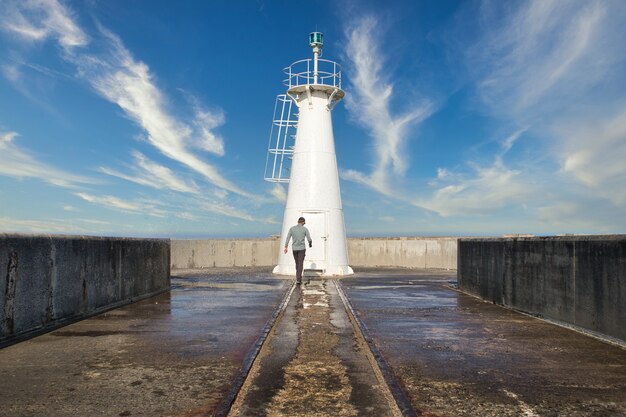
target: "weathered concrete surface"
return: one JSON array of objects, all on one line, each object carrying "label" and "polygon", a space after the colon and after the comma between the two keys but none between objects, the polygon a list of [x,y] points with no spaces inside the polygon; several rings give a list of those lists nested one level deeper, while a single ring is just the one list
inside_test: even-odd
[{"label": "weathered concrete surface", "polygon": [[458,270],[460,287],[485,299],[535,315],[567,323],[626,341],[626,235],[608,236],[576,236],[504,239],[461,239],[459,246]]},{"label": "weathered concrete surface", "polygon": [[171,240],[171,269],[227,267],[263,266],[273,266],[277,264],[280,247],[279,238],[270,238],[266,239],[208,239],[186,240]]},{"label": "weathered concrete surface", "polygon": [[475,298],[448,288],[446,284],[454,275],[439,271],[415,271],[361,272],[354,278],[347,278],[340,281],[353,306],[395,374],[404,386],[416,410],[426,416],[626,416],[626,350],[581,334]]},{"label": "weathered concrete surface", "polygon": [[314,280],[301,288],[296,288],[282,317],[271,333],[231,411],[230,416],[374,416],[379,417],[400,415],[382,381],[368,360],[366,344],[353,329],[333,281]]},{"label": "weathered concrete surface", "polygon": [[172,278],[172,291],[82,321],[33,339],[0,350],[0,416],[211,416],[229,390],[242,365],[242,361],[259,336],[292,282],[274,278],[268,270],[226,271],[217,268],[210,277],[205,273]]},{"label": "weathered concrete surface", "polygon": [[350,263],[353,267],[381,267],[453,269],[457,268],[457,238],[453,237],[436,238],[416,237],[399,237],[397,238],[354,238],[348,239],[348,248]]},{"label": "weathered concrete surface", "polygon": [[48,235],[28,235],[0,234],[0,330],[0,346],[8,344],[27,336],[45,331],[111,308],[129,303],[168,290],[170,285],[169,264],[170,245],[168,239],[141,239]]},{"label": "weathered concrete surface", "polygon": [[[354,267],[389,267],[457,269],[457,238],[399,237],[401,238],[348,238],[348,246],[349,264]],[[202,268],[248,266],[275,266],[278,261],[278,254],[281,249],[281,243],[276,237],[266,239],[216,239],[194,240],[172,240],[171,269],[188,268]]]}]

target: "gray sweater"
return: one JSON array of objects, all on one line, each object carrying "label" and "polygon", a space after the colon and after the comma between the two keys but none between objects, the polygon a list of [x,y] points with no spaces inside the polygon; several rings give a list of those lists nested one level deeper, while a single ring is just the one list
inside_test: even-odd
[{"label": "gray sweater", "polygon": [[305,241],[305,236],[311,245],[312,240],[308,230],[305,226],[299,224],[290,228],[285,242],[285,247],[287,247],[291,238],[293,237],[292,250],[306,250]]}]

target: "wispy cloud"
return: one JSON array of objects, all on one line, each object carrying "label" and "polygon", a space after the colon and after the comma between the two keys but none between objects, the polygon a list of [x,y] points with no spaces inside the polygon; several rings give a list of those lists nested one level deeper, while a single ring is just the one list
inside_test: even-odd
[{"label": "wispy cloud", "polygon": [[[136,61],[117,36],[102,28],[101,32],[110,46],[110,53],[104,57],[84,56],[74,60],[81,74],[101,96],[121,107],[129,117],[147,132],[147,140],[166,156],[183,164],[202,175],[211,183],[230,192],[245,196],[251,196],[250,194],[222,176],[217,168],[201,159],[186,146],[194,132],[190,126],[178,120],[167,112],[163,95],[156,86],[148,66],[142,62]],[[206,111],[196,118],[196,123],[201,123],[204,147],[208,148],[207,139],[210,133],[209,126],[216,125],[220,115],[210,117]],[[217,138],[210,144],[215,145]]]},{"label": "wispy cloud", "polygon": [[374,141],[374,170],[368,174],[353,170],[347,170],[342,173],[342,178],[362,183],[385,195],[395,195],[390,179],[396,176],[402,176],[406,171],[408,166],[407,155],[404,149],[411,128],[430,116],[434,110],[434,104],[427,100],[406,105],[410,110],[397,115],[392,111],[391,102],[393,95],[394,85],[388,78],[384,70],[387,58],[380,43],[384,36],[375,16],[366,16],[358,19],[348,26],[346,33],[347,42],[346,53],[348,64],[352,71],[351,86],[351,94],[347,98],[347,107],[353,117],[365,128],[369,131]]},{"label": "wispy cloud", "polygon": [[[483,13],[484,36],[468,50],[469,63],[477,78],[479,91],[482,98],[496,113],[533,121],[547,112],[560,111],[560,106],[572,99],[586,94],[589,88],[600,82],[611,69],[611,64],[624,57],[623,47],[616,43],[615,34],[606,31],[614,29],[611,13],[607,8],[617,2],[544,0],[514,3],[512,11],[496,3],[485,2],[482,9]],[[614,10],[618,14],[624,14],[618,10]]]},{"label": "wispy cloud", "polygon": [[471,164],[472,171],[467,175],[460,174],[450,175],[446,170],[440,170],[438,179],[430,183],[436,189],[430,197],[417,198],[414,202],[415,205],[434,211],[445,217],[455,215],[486,215],[491,214],[509,205],[518,205],[533,195],[534,187],[521,175],[521,171],[506,167],[501,159],[497,158],[493,164],[488,166],[482,166]]},{"label": "wispy cloud", "polygon": [[192,181],[185,181],[177,177],[173,171],[166,167],[150,160],[137,150],[132,153],[136,164],[130,167],[132,175],[125,174],[111,168],[101,167],[100,171],[106,174],[124,179],[139,184],[159,189],[168,189],[180,192],[191,193],[199,193],[199,187]]},{"label": "wispy cloud", "polygon": [[154,205],[139,201],[126,200],[115,196],[106,195],[102,196],[98,196],[88,193],[80,192],[74,194],[77,196],[88,202],[119,211],[145,214],[156,217],[165,217],[170,213]]},{"label": "wispy cloud", "polygon": [[106,221],[83,218],[74,218],[68,219],[56,218],[44,220],[36,219],[22,219],[6,217],[0,217],[0,228],[3,232],[28,233],[94,233],[96,229],[102,232],[105,228],[109,229],[112,226],[124,229],[130,229],[131,225],[114,224]]},{"label": "wispy cloud", "polygon": [[245,211],[234,207],[225,203],[213,202],[209,202],[207,201],[200,205],[200,209],[210,212],[215,213],[226,216],[240,219],[252,222],[257,222],[273,224],[279,223],[273,218],[260,218],[256,217]]},{"label": "wispy cloud", "polygon": [[222,109],[217,109],[210,111],[204,108],[196,98],[188,95],[193,107],[194,117],[193,124],[196,129],[196,134],[192,136],[192,146],[205,151],[221,156],[225,155],[225,148],[223,139],[215,133],[215,129],[225,123],[225,117]]},{"label": "wispy cloud", "polygon": [[[167,109],[167,99],[158,87],[148,65],[134,58],[119,37],[98,24],[100,40],[93,48],[76,48],[89,45],[89,38],[76,22],[70,9],[56,0],[33,0],[24,2],[10,1],[5,5],[6,12],[0,23],[3,29],[31,42],[40,41],[50,38],[55,39],[63,49],[62,58],[76,66],[81,77],[88,81],[99,95],[120,107],[126,115],[146,132],[146,140],[166,156],[201,174],[207,181],[229,192],[248,197],[256,197],[224,177],[217,168],[194,153],[192,149],[199,149],[221,156],[225,154],[223,139],[214,130],[225,122],[222,110],[209,111],[203,108],[197,99],[193,100],[191,112],[193,116],[185,120],[176,117]],[[3,71],[7,77],[17,80],[20,76],[18,67],[5,65]],[[96,46],[105,48],[99,53],[93,53]]]},{"label": "wispy cloud", "polygon": [[[591,208],[586,196],[596,196],[596,205],[611,204],[625,207],[626,161],[626,103],[623,92],[623,72],[626,68],[625,32],[626,10],[620,1],[570,1],[547,0],[515,3],[511,9],[496,2],[484,2],[482,10],[484,36],[468,50],[468,64],[474,71],[478,93],[491,114],[515,126],[524,126],[523,131],[543,139],[542,146],[546,155],[553,158],[562,169],[550,171],[546,169],[541,173],[552,200],[551,207],[560,207],[559,212],[572,213],[576,204],[582,210]],[[565,193],[564,189],[570,187],[570,178],[577,182],[583,193]]]},{"label": "wispy cloud", "polygon": [[617,205],[626,208],[626,138],[626,108],[616,116],[609,118],[589,120],[571,120],[566,124],[559,125],[559,137],[564,139],[559,144],[559,153],[562,165],[562,170],[588,188],[589,192],[602,197]]},{"label": "wispy cloud", "polygon": [[28,151],[19,147],[15,142],[16,139],[19,135],[15,132],[8,132],[6,133],[0,133],[0,155],[2,155],[2,163],[0,163],[0,175],[8,176],[21,179],[24,178],[36,178],[56,186],[68,188],[78,188],[83,184],[92,184],[96,182],[93,179],[73,174],[60,169],[40,161]]},{"label": "wispy cloud", "polygon": [[194,215],[193,213],[187,212],[179,212],[175,214],[176,216],[177,217],[186,220],[192,221],[196,221],[200,220],[198,216]]},{"label": "wispy cloud", "polygon": [[66,220],[46,220],[20,219],[5,217],[0,217],[0,230],[7,232],[17,232],[44,233],[48,232],[57,233],[76,233],[87,232],[84,228],[71,224]]},{"label": "wispy cloud", "polygon": [[276,183],[270,192],[272,196],[273,196],[279,201],[283,203],[286,202],[287,198],[287,194],[284,187],[280,184]]},{"label": "wispy cloud", "polygon": [[13,34],[26,41],[37,42],[50,38],[55,38],[67,53],[74,48],[86,45],[89,41],[88,37],[80,27],[74,21],[73,14],[69,8],[56,0],[5,0],[0,5],[0,28]]}]

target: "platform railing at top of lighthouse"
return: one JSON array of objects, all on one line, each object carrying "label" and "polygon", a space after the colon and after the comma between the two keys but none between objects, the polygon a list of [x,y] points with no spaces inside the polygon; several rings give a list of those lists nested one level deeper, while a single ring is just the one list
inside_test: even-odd
[{"label": "platform railing at top of lighthouse", "polygon": [[314,66],[314,59],[310,58],[294,62],[283,70],[288,77],[282,83],[290,89],[294,87],[309,85],[325,85],[341,89],[341,66],[333,61],[318,58],[318,67],[316,72]]}]

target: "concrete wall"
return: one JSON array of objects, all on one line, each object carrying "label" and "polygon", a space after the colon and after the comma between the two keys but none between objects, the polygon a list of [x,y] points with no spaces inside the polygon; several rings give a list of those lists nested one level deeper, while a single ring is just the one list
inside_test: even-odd
[{"label": "concrete wall", "polygon": [[398,238],[354,238],[348,239],[348,249],[350,265],[358,267],[391,267],[416,268],[457,269],[457,238],[433,238],[411,237],[400,237]]},{"label": "concrete wall", "polygon": [[460,288],[493,302],[546,318],[567,323],[626,341],[626,235],[608,236],[577,236],[507,239],[463,239],[459,240],[458,275]]},{"label": "concrete wall", "polygon": [[[350,265],[354,267],[391,267],[455,269],[457,265],[456,255],[457,251],[457,238],[418,238],[348,238],[348,250]],[[172,240],[172,256],[171,265],[172,269],[242,266],[273,266],[277,264],[281,243],[276,237],[269,239],[217,239],[195,240]]]},{"label": "concrete wall", "polygon": [[171,269],[246,266],[267,266],[276,265],[280,248],[279,239],[211,239],[189,240],[171,240]]},{"label": "concrete wall", "polygon": [[169,240],[84,237],[79,236],[29,235],[0,234],[0,345],[5,345],[25,337],[49,330],[96,313],[140,299],[170,289],[169,265]]}]

